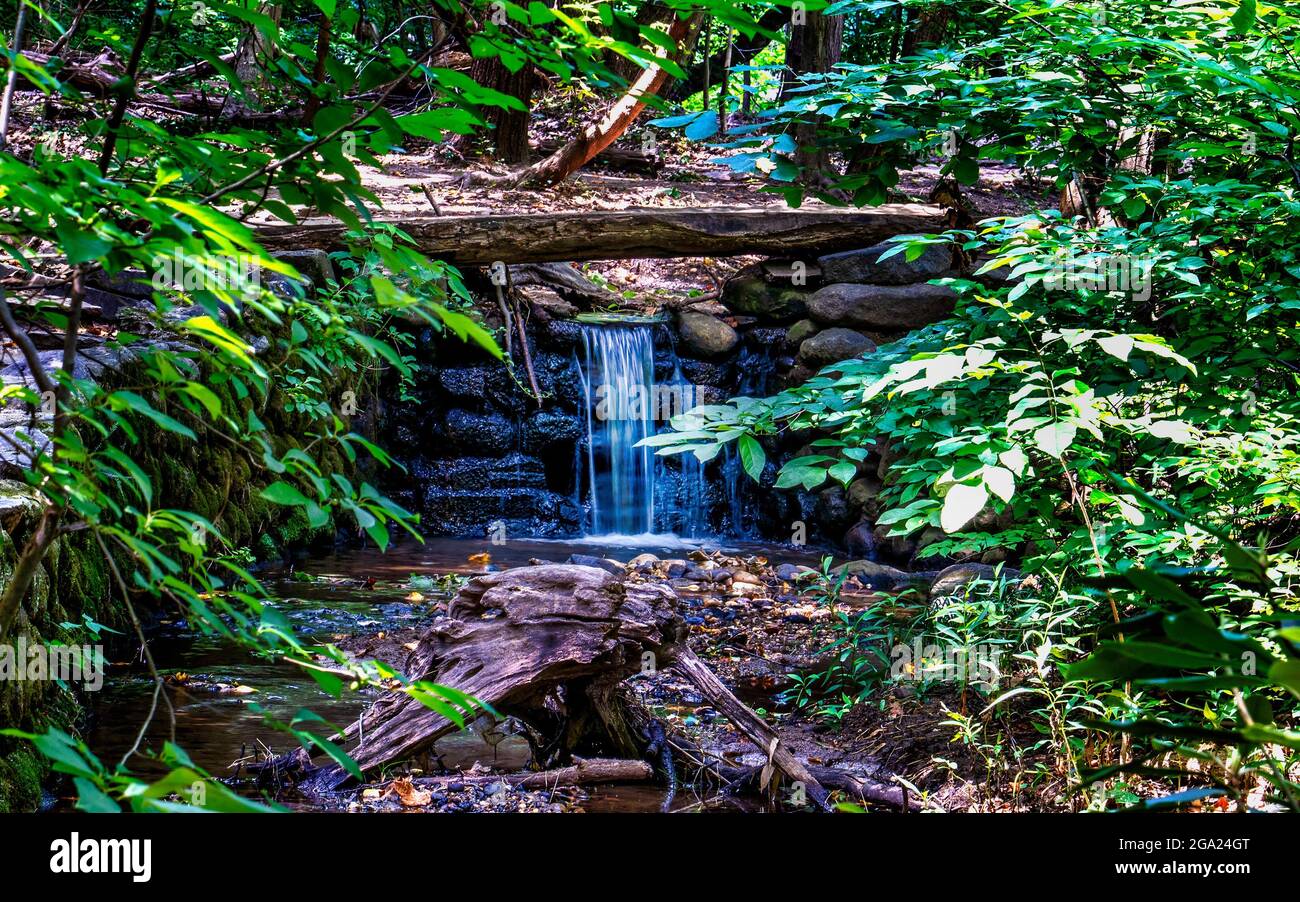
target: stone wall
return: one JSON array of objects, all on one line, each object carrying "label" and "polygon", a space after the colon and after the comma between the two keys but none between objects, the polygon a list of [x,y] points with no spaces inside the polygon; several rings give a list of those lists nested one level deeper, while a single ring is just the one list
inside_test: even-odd
[{"label": "stone wall", "polygon": [[[414,353],[422,366],[412,399],[387,404],[383,417],[385,441],[409,471],[387,487],[420,514],[428,533],[482,536],[498,520],[511,535],[579,535],[588,521],[579,459],[585,450],[586,420],[580,370],[581,326],[572,318],[577,309],[553,296],[533,305],[526,333],[542,404],[533,399],[517,348],[514,373],[479,349],[429,332],[421,334]],[[879,260],[891,244],[804,261],[767,260],[744,268],[728,281],[718,301],[696,303],[676,313],[655,332],[656,381],[667,381],[676,369],[693,384],[696,404],[717,404],[737,395],[764,396],[805,381],[826,365],[872,352],[879,345],[950,315],[955,295],[926,281],[954,273],[952,249],[938,245],[910,263],[900,256]],[[850,487],[798,493],[772,489],[779,463],[805,452],[813,436],[765,440],[769,462],[760,487],[748,482],[731,450],[709,463],[699,484],[709,532],[789,541],[797,523],[804,523],[808,539],[845,546],[856,554],[883,553],[898,560],[910,557],[911,547],[876,535],[873,523],[887,464],[877,453],[862,463],[859,478]],[[668,457],[669,482],[682,463]]]}]

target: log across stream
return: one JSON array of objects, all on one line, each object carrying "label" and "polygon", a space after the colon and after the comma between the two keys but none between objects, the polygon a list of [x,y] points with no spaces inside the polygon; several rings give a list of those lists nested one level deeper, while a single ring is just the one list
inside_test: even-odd
[{"label": "log across stream", "polygon": [[[336,701],[318,691],[312,681],[289,667],[249,659],[214,641],[167,633],[167,625],[154,653],[169,679],[169,690],[178,712],[177,735],[199,764],[218,774],[235,774],[228,766],[239,758],[250,761],[289,751],[282,735],[266,727],[256,707],[284,721],[306,707],[342,728],[364,711],[378,732],[385,700],[347,695]],[[343,642],[362,635],[373,638],[356,652],[381,657],[385,638],[411,648],[431,622],[445,623],[449,594],[433,582],[438,574],[482,572],[487,544],[481,540],[433,539],[426,546],[408,545],[386,554],[354,550],[303,561],[272,583],[282,607],[301,634],[316,641]],[[521,789],[583,783],[582,810],[658,810],[669,800],[674,807],[701,805],[698,793],[683,791],[672,801],[660,773],[650,781],[621,779],[648,770],[636,747],[618,749],[620,761],[585,763],[582,757],[561,761],[542,778],[522,779],[535,755],[526,732],[514,730],[450,730],[433,745],[422,780],[435,800],[448,794],[440,790],[494,789],[526,783]],[[110,760],[133,740],[131,727],[149,702],[149,686],[140,673],[115,675],[99,702],[91,747]],[[685,554],[685,548],[604,548],[586,543],[520,541],[490,548],[493,568],[512,569],[539,557],[562,561],[571,553],[618,556],[623,561],[644,550],[666,555]],[[735,764],[723,764],[721,779],[740,788],[757,784],[756,769]],[[615,590],[619,580],[594,568],[582,578],[588,595]],[[685,628],[670,604],[655,602],[668,640]],[[742,720],[748,707],[726,710],[721,696],[734,697],[724,688],[719,696],[698,698],[727,719]],[[560,618],[545,615],[533,626],[556,633],[536,647],[553,647],[565,631]],[[762,793],[750,791],[711,804],[762,806]],[[782,560],[813,564],[817,556],[797,549],[771,549]],[[714,679],[705,664],[687,650],[687,667],[705,673],[704,682]],[[369,767],[388,757],[369,741]],[[497,614],[475,609],[472,618],[488,626]],[[779,744],[771,763],[792,767]],[[476,682],[472,666],[450,683]],[[537,636],[518,636],[522,656]],[[555,568],[559,579],[589,568]],[[154,729],[160,742],[168,727],[160,719]],[[769,550],[748,546],[735,553],[759,554]],[[681,716],[693,720],[695,710],[680,705]],[[643,588],[642,598],[669,598]],[[486,585],[505,579],[505,574],[491,574]],[[659,716],[674,706],[655,703]],[[812,786],[820,785],[815,776],[803,774]],[[773,701],[746,697],[754,705]],[[490,774],[511,775],[494,782]],[[494,691],[476,684],[479,693]],[[535,660],[555,660],[544,653]]]}]

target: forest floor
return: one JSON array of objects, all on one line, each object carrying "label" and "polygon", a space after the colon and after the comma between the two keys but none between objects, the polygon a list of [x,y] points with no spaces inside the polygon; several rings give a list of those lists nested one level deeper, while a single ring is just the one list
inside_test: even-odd
[{"label": "forest floor", "polygon": [[[689,645],[735,695],[766,718],[779,731],[782,743],[808,765],[834,768],[864,779],[892,785],[895,774],[905,781],[913,798],[949,811],[1069,810],[1080,801],[1065,797],[1065,775],[1053,773],[1053,756],[1026,754],[1017,768],[1003,768],[989,744],[971,740],[954,715],[969,716],[996,736],[999,747],[1028,749],[1042,739],[1025,718],[1004,717],[993,723],[984,711],[990,695],[950,685],[891,679],[886,638],[852,647],[853,660],[874,659],[880,666],[851,691],[862,699],[842,713],[832,713],[820,703],[842,701],[832,693],[811,704],[795,704],[796,681],[830,669],[850,647],[827,648],[842,634],[834,624],[889,600],[850,579],[830,606],[815,571],[805,565],[781,564],[761,555],[695,551],[680,559],[642,555],[625,562],[627,580],[668,584],[676,594],[689,630]],[[767,757],[700,696],[693,683],[670,668],[631,676],[627,682],[635,699],[664,724],[668,733],[682,736],[727,765],[761,768]],[[435,810],[582,810],[588,792],[575,787],[556,799],[526,792],[504,796],[466,783],[458,795],[442,793]],[[428,624],[391,630],[337,636],[337,645],[358,659],[377,658],[401,668]],[[340,803],[355,810],[388,810],[404,806],[389,781],[345,795]],[[699,782],[699,773],[680,772],[680,798],[702,807],[731,806],[737,801]],[[719,584],[668,575],[684,567],[698,576],[697,567],[726,568],[733,576]],[[514,772],[528,763],[526,757],[495,768],[488,762],[473,763],[469,776]],[[446,604],[435,604],[431,623],[445,617]],[[899,616],[911,613],[900,603]]]}]

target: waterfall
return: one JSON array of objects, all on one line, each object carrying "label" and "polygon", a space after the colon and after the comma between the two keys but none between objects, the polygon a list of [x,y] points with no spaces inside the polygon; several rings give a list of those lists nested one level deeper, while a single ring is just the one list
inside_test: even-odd
[{"label": "waterfall", "polygon": [[[579,366],[585,400],[586,439],[577,460],[579,502],[586,500],[589,536],[671,534],[684,538],[746,537],[756,535],[757,488],[743,472],[734,445],[727,445],[716,459],[706,465],[690,453],[659,458],[651,447],[636,447],[641,440],[657,433],[672,416],[694,407],[695,387],[686,379],[675,353],[669,349],[656,368],[655,348],[656,326],[642,323],[582,324]],[[740,396],[763,397],[770,393],[776,341],[766,341],[753,348],[743,348],[736,363],[739,378],[736,388]]]},{"label": "waterfall", "polygon": [[652,327],[640,325],[582,326],[582,377],[585,400],[587,433],[585,471],[590,517],[589,534],[638,535],[655,531],[654,479],[656,462],[653,449],[635,445],[657,431],[648,399],[654,396],[654,348]]}]

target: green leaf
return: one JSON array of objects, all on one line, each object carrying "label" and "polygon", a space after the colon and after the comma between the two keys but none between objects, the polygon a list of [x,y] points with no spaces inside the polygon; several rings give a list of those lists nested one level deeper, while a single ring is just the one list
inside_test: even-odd
[{"label": "green leaf", "polygon": [[278,481],[268,486],[260,492],[260,497],[277,504],[291,506],[305,506],[314,503],[291,484],[283,481]]},{"label": "green leaf", "polygon": [[985,507],[988,499],[988,493],[984,484],[970,485],[959,483],[951,487],[946,494],[940,517],[940,525],[945,532],[951,534],[959,531]]},{"label": "green leaf", "polygon": [[1034,441],[1035,446],[1048,455],[1059,458],[1063,455],[1073,442],[1077,433],[1077,429],[1074,424],[1066,421],[1057,421],[1041,427],[1035,432]]},{"label": "green leaf", "polygon": [[766,454],[760,443],[749,434],[745,434],[738,439],[738,448],[742,465],[746,473],[755,481],[759,481],[766,462]]},{"label": "green leaf", "polygon": [[1256,0],[1240,0],[1237,11],[1230,17],[1234,29],[1240,33],[1244,33],[1250,30],[1254,26],[1257,16],[1257,5]]}]

